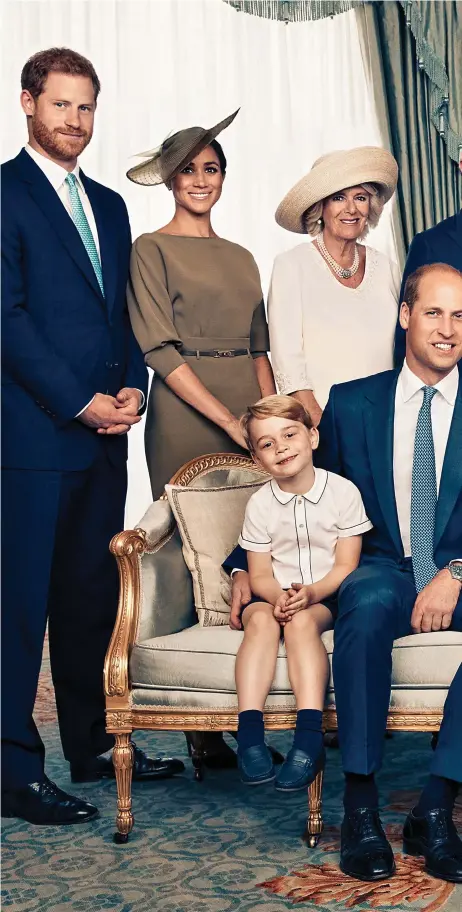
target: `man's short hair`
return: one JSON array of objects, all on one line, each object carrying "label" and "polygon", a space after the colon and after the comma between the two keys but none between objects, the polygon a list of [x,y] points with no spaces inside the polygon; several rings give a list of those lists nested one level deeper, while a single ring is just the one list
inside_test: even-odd
[{"label": "man's short hair", "polygon": [[420,283],[425,276],[434,272],[444,272],[451,275],[456,276],[462,279],[462,272],[450,265],[445,263],[434,263],[423,265],[419,267],[412,273],[407,278],[404,289],[403,300],[411,311],[418,298]]},{"label": "man's short hair", "polygon": [[93,65],[89,60],[78,53],[66,47],[55,47],[43,51],[39,51],[28,59],[22,70],[21,77],[21,88],[30,92],[34,99],[38,98],[44,90],[46,81],[51,72],[87,77],[91,79],[94,88],[95,102],[100,91],[101,85]]},{"label": "man's short hair", "polygon": [[260,400],[248,407],[245,413],[240,420],[241,427],[243,435],[250,452],[254,454],[254,448],[251,437],[250,430],[250,426],[253,419],[263,419],[271,417],[276,417],[283,418],[302,423],[309,429],[313,429],[313,423],[310,414],[299,401],[290,396],[282,395],[271,395]]}]

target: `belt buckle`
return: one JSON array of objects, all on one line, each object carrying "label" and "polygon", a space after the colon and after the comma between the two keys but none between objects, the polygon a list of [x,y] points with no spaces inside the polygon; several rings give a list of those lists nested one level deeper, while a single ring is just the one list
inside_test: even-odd
[{"label": "belt buckle", "polygon": [[215,358],[216,357],[234,357],[234,351],[232,350],[216,350]]}]

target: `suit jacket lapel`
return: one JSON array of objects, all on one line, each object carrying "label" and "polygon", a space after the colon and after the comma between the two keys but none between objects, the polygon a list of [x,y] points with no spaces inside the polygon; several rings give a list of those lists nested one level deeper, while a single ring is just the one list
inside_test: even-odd
[{"label": "suit jacket lapel", "polygon": [[117,243],[116,228],[112,219],[108,218],[105,210],[101,203],[99,195],[95,190],[95,185],[80,170],[80,176],[87,192],[94,215],[97,228],[106,305],[110,314],[114,304],[117,285],[118,262],[117,255]]},{"label": "suit jacket lapel", "polygon": [[454,409],[443,465],[436,512],[435,531],[435,547],[438,545],[462,489],[462,445],[462,393],[461,389],[462,375],[459,373],[459,388]]},{"label": "suit jacket lapel", "polygon": [[23,150],[19,155],[17,161],[21,176],[29,185],[30,193],[55,231],[59,240],[66,248],[76,264],[80,269],[101,301],[103,300],[95,273],[79,233],[72,219],[59,198],[56,192],[47,178],[29,155]]},{"label": "suit jacket lapel", "polygon": [[376,492],[384,519],[390,535],[399,555],[403,556],[403,549],[397,512],[394,486],[393,467],[393,451],[394,417],[396,384],[400,372],[395,371],[391,376],[386,387],[382,387],[366,394],[368,400],[365,411],[365,431],[371,469],[374,481]]}]

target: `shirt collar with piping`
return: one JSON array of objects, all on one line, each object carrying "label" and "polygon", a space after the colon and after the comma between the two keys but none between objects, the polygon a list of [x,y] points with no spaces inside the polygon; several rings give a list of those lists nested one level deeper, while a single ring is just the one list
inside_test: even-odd
[{"label": "shirt collar with piping", "polygon": [[[402,400],[405,402],[409,401],[422,387],[426,385],[409,367],[405,360],[399,378]],[[457,394],[459,381],[459,373],[457,364],[445,378],[438,382],[434,387],[450,405],[454,406]]]},{"label": "shirt collar with piping", "polygon": [[56,192],[60,189],[68,174],[71,173],[75,175],[79,191],[86,193],[80,175],[80,169],[78,163],[73,171],[69,172],[62,166],[44,156],[27,144],[24,148],[42,171],[50,182]]},{"label": "shirt collar with piping", "polygon": [[328,474],[324,469],[314,468],[315,480],[311,489],[302,495],[284,491],[279,486],[274,477],[270,483],[271,489],[274,496],[280,504],[285,505],[289,503],[295,498],[301,496],[310,503],[317,504],[320,500],[327,484]]}]

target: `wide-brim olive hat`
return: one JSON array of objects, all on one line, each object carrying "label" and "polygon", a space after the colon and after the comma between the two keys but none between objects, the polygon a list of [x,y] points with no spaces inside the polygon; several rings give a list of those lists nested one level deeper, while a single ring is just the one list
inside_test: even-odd
[{"label": "wide-brim olive hat", "polygon": [[315,161],[309,173],[302,178],[287,194],[277,208],[275,215],[276,222],[285,229],[297,233],[306,233],[304,214],[312,206],[338,191],[366,183],[373,183],[379,186],[385,202],[389,200],[395,191],[398,178],[398,165],[392,154],[382,147],[365,146],[346,150],[339,150],[322,156]]},{"label": "wide-brim olive hat", "polygon": [[206,129],[199,127],[193,127],[182,130],[166,138],[158,148],[139,154],[135,157],[148,158],[144,162],[135,166],[128,170],[127,177],[133,182],[147,186],[167,183],[218,136],[222,131],[232,123],[239,110],[238,108],[235,112],[210,129]]}]

